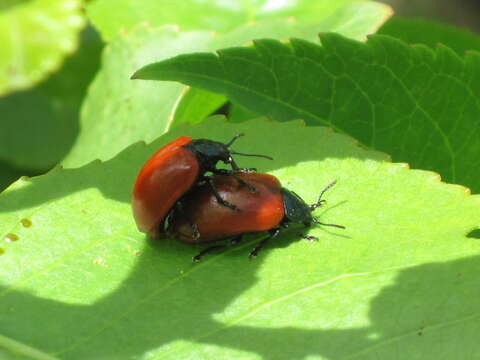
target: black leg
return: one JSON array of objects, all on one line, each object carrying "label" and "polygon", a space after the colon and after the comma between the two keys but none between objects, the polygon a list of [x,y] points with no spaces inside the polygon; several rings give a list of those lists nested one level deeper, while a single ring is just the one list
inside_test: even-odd
[{"label": "black leg", "polygon": [[237,171],[247,173],[252,173],[257,172],[257,168],[241,168]]},{"label": "black leg", "polygon": [[258,190],[252,185],[240,178],[236,173],[232,173],[232,175],[239,183],[248,188],[251,192],[256,193],[258,193]]},{"label": "black leg", "polygon": [[[243,170],[249,170],[248,172],[253,172],[255,171],[250,171],[251,169],[240,169],[237,171],[232,171],[224,169],[214,169],[216,170],[212,172],[219,175],[233,176],[240,184],[247,187],[250,191],[256,193],[258,192],[256,188],[238,176],[238,172],[243,172]],[[256,170],[257,169],[253,169],[254,170]]]},{"label": "black leg", "polygon": [[193,257],[193,261],[196,262],[201,260],[203,256],[209,253],[214,252],[220,251],[226,249],[227,247],[236,245],[241,242],[242,238],[243,235],[239,235],[230,240],[230,243],[212,246],[207,248],[203,250]]},{"label": "black leg", "polygon": [[229,161],[229,162],[231,166],[234,171],[238,171],[239,169],[238,165],[237,164],[234,159],[230,156]]},{"label": "black leg", "polygon": [[215,245],[217,246],[212,246],[207,248],[203,250],[193,257],[193,261],[195,262],[200,261],[203,256],[209,253],[219,251],[224,249],[228,246],[226,245]]},{"label": "black leg", "polygon": [[175,209],[182,217],[186,218],[192,230],[192,239],[197,240],[200,236],[200,235],[197,224],[194,221],[190,216],[190,215],[185,212],[182,201],[180,200],[181,201],[177,201],[175,205],[176,209]]},{"label": "black leg", "polygon": [[231,246],[239,244],[243,239],[243,234],[241,234],[236,236],[230,240],[230,244]]},{"label": "black leg", "polygon": [[270,236],[261,241],[253,250],[250,254],[249,257],[252,258],[256,258],[259,252],[267,243],[269,241],[277,236],[280,232],[280,228],[276,228],[269,231],[270,235]]},{"label": "black leg", "polygon": [[316,236],[301,234],[299,234],[300,237],[306,240],[311,241],[318,241],[318,238]]},{"label": "black leg", "polygon": [[210,186],[215,197],[218,203],[224,206],[236,211],[240,211],[240,209],[235,205],[223,199],[220,195],[215,187],[214,183],[212,178],[207,177],[206,180],[209,185]]}]

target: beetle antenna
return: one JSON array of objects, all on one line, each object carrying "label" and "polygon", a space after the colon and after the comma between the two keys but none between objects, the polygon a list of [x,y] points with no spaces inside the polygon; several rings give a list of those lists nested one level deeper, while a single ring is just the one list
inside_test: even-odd
[{"label": "beetle antenna", "polygon": [[260,157],[265,158],[271,160],[273,160],[273,158],[269,156],[265,155],[257,154],[249,154],[241,153],[233,151],[230,151],[230,154],[237,155],[245,156]]},{"label": "beetle antenna", "polygon": [[244,133],[238,133],[240,134],[236,134],[229,143],[225,144],[227,146],[225,147],[230,147],[237,139],[245,135]]},{"label": "beetle antenna", "polygon": [[[322,200],[322,198],[325,192],[327,191],[337,183],[337,180],[335,180],[324,188],[321,192],[320,194],[317,202],[309,206],[312,211],[326,202],[325,200]],[[324,225],[326,225],[325,223]]]},{"label": "beetle antenna", "polygon": [[327,226],[335,227],[343,229],[346,229],[346,227],[342,225],[332,224],[323,223],[319,221],[315,218],[313,218],[313,222],[320,225]]}]

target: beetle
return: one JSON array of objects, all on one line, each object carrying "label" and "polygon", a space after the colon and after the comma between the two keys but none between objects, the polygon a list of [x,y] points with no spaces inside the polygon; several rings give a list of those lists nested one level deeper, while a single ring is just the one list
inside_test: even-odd
[{"label": "beetle", "polygon": [[[238,153],[228,148],[243,134],[237,134],[227,144],[207,139],[193,139],[187,136],[182,136],[165,145],[150,157],[139,172],[134,185],[132,197],[132,208],[135,221],[139,230],[155,237],[162,233],[165,218],[181,197],[197,184],[204,182],[211,188],[212,193],[218,202],[229,209],[238,210],[237,206],[223,199],[216,190],[211,177],[206,176],[206,172],[237,177],[236,173],[241,170],[252,171],[256,169],[240,169],[231,155],[253,156],[273,159],[265,155]],[[217,169],[216,165],[220,161],[230,165],[233,170]],[[242,185],[252,192],[257,191],[254,187],[240,178],[238,179]],[[194,223],[191,227],[195,230]]]},{"label": "beetle", "polygon": [[[309,205],[296,193],[283,187],[277,178],[269,174],[240,172],[236,178],[220,175],[214,175],[213,180],[215,187],[222,198],[239,206],[242,211],[232,212],[218,204],[213,193],[209,187],[201,185],[182,199],[183,212],[173,210],[168,220],[167,233],[181,241],[189,243],[206,243],[224,239],[231,238],[231,244],[235,244],[241,241],[243,234],[266,231],[270,234],[258,244],[250,254],[251,259],[256,257],[261,249],[271,240],[291,224],[299,224],[309,228],[312,224],[335,227],[345,229],[342,225],[322,223],[312,216],[312,212],[326,202],[322,198],[325,192],[336,184],[335,180],[322,190],[316,203]],[[200,260],[205,254],[223,249],[229,245],[219,244],[205,249],[194,257],[194,261]],[[238,181],[238,177],[252,185],[257,189],[256,193],[250,192]],[[193,236],[190,220],[196,224],[199,236]],[[302,238],[312,241],[317,237],[300,234]]]}]

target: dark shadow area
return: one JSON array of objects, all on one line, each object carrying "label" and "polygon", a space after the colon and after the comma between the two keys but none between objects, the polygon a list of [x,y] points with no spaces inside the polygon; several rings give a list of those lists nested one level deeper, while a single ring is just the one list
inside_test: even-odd
[{"label": "dark shadow area", "polygon": [[226,102],[221,106],[210,114],[210,116],[217,115],[221,115],[228,116],[228,115],[230,112],[231,108],[231,104],[230,102]]},{"label": "dark shadow area", "polygon": [[[87,188],[98,188],[104,196],[115,200],[129,203],[131,199],[131,191],[138,171],[149,157],[162,146],[181,135],[190,135],[196,138],[212,138],[210,131],[210,126],[224,130],[223,138],[214,138],[220,141],[228,141],[237,133],[244,132],[245,124],[231,124],[213,118],[206,121],[206,125],[198,127],[192,126],[178,126],[157,140],[147,146],[143,143],[137,143],[130,146],[112,159],[104,162],[96,161],[75,169],[64,169],[56,168],[46,176],[42,176],[32,179],[32,185],[18,190],[2,194],[1,198],[2,206],[0,212],[4,212],[33,206],[53,200]],[[257,153],[269,155],[274,157],[274,161],[264,159],[236,156],[237,161],[240,167],[254,167],[266,172],[280,168],[288,167],[304,161],[320,161],[327,158],[356,158],[360,160],[372,159],[381,161],[385,159],[384,155],[359,150],[349,137],[340,135],[332,136],[332,130],[325,128],[318,128],[314,132],[311,127],[301,127],[289,136],[290,142],[279,141],[272,132],[272,126],[277,126],[277,133],[280,134],[283,128],[290,125],[265,121],[256,121],[256,131],[249,133],[235,144],[234,150],[246,153]],[[312,147],[298,147],[297,144],[308,142]],[[282,143],[281,147],[272,148],[272,144]],[[290,188],[289,183],[283,183],[285,187]],[[300,193],[302,189],[292,189]],[[216,123],[209,126],[209,122]]]},{"label": "dark shadow area", "polygon": [[[1,303],[0,327],[3,335],[64,359],[106,358],[139,358],[148,351],[179,340],[209,344],[253,353],[267,360],[295,360],[317,355],[327,359],[364,358],[390,359],[393,352],[403,359],[441,358],[448,359],[462,358],[462,354],[474,354],[480,351],[478,340],[478,319],[480,315],[480,279],[477,275],[480,268],[480,256],[443,263],[431,263],[401,270],[391,285],[384,287],[371,303],[369,313],[370,325],[361,328],[341,329],[266,328],[220,323],[214,319],[214,315],[223,312],[238,296],[256,282],[256,274],[263,258],[248,262],[247,255],[251,245],[234,249],[222,255],[208,258],[204,263],[192,264],[184,257],[187,252],[195,253],[190,247],[171,241],[147,243],[134,270],[115,292],[89,306],[71,305],[41,298],[20,291],[0,289]],[[181,349],[164,347],[163,358],[182,358]],[[315,289],[330,297],[331,288],[326,286]],[[311,279],[312,283],[330,279]],[[353,297],[351,293],[344,293],[344,297]],[[315,324],[321,323],[321,319],[314,319]],[[295,302],[295,297],[287,301]]]},{"label": "dark shadow area", "polygon": [[13,167],[6,163],[0,161],[0,193],[6,188],[20,177],[23,176],[36,176],[41,174],[35,171],[31,171],[24,169],[20,170]]},{"label": "dark shadow area", "polygon": [[[46,172],[61,160],[70,149],[78,134],[79,126],[80,108],[88,87],[94,76],[99,66],[101,50],[103,46],[99,36],[93,28],[89,27],[81,32],[79,48],[76,52],[67,58],[61,68],[42,83],[29,90],[16,92],[0,98],[0,160],[8,165],[17,169],[23,175],[36,174]],[[0,175],[3,167],[0,163]]]},{"label": "dark shadow area", "polygon": [[[234,326],[209,339],[205,342],[253,352],[260,355],[264,359],[304,359],[310,356],[321,356],[327,359],[391,359],[394,353],[400,359],[420,359],[431,358],[458,359],[467,354],[477,354],[480,350],[478,339],[478,320],[480,316],[480,304],[477,300],[480,295],[480,280],[477,275],[480,268],[480,256],[450,262],[426,264],[401,271],[393,284],[385,288],[372,301],[369,313],[371,326],[363,328],[343,330],[311,330],[291,328],[277,329],[264,329]],[[286,343],[293,353],[285,353],[285,346],[277,346]],[[320,290],[328,293],[329,289]]]},{"label": "dark shadow area", "polygon": [[480,229],[475,229],[473,230],[467,234],[467,238],[471,238],[480,239]]}]

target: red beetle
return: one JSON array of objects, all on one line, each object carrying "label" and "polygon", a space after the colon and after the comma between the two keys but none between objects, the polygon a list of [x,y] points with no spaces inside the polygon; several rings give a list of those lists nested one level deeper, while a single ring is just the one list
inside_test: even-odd
[{"label": "red beetle", "polygon": [[[262,240],[256,248],[250,253],[250,257],[255,257],[268,241],[277,236],[282,228],[286,228],[292,223],[301,224],[308,227],[315,223],[322,225],[346,228],[340,225],[322,223],[312,216],[312,211],[323,204],[322,195],[336,183],[334,182],[328,185],[321,193],[317,202],[309,206],[295,193],[282,187],[277,178],[271,175],[262,173],[245,173],[238,173],[237,177],[252,185],[258,190],[255,194],[246,188],[235,178],[229,176],[215,175],[213,179],[215,187],[222,198],[239,206],[240,212],[233,212],[223,206],[219,205],[210,187],[200,186],[185,196],[181,201],[183,211],[174,210],[169,217],[168,233],[181,241],[189,243],[205,243],[226,238],[232,238],[232,243],[238,243],[244,233],[268,231],[270,236]],[[207,253],[225,248],[226,244],[209,247],[194,257],[194,260],[198,260]],[[199,236],[194,236],[191,225],[192,221],[196,224]],[[315,236],[307,236],[302,234],[303,239],[316,240]]]},{"label": "red beetle", "polygon": [[[211,188],[212,193],[220,204],[231,209],[238,210],[237,206],[223,199],[218,193],[210,177],[204,175],[207,171],[215,174],[230,175],[236,177],[236,172],[240,170],[232,157],[233,154],[248,156],[257,156],[272,159],[264,155],[238,153],[228,148],[243,134],[238,134],[227,144],[205,139],[193,139],[186,136],[180,137],[161,148],[148,160],[138,174],[133,190],[132,205],[134,218],[140,231],[147,233],[154,237],[163,232],[164,219],[172,208],[187,191],[200,182],[204,182]],[[220,161],[230,164],[233,170],[217,169],[216,164]],[[242,184],[252,192],[257,191],[254,187],[240,179]]]}]

